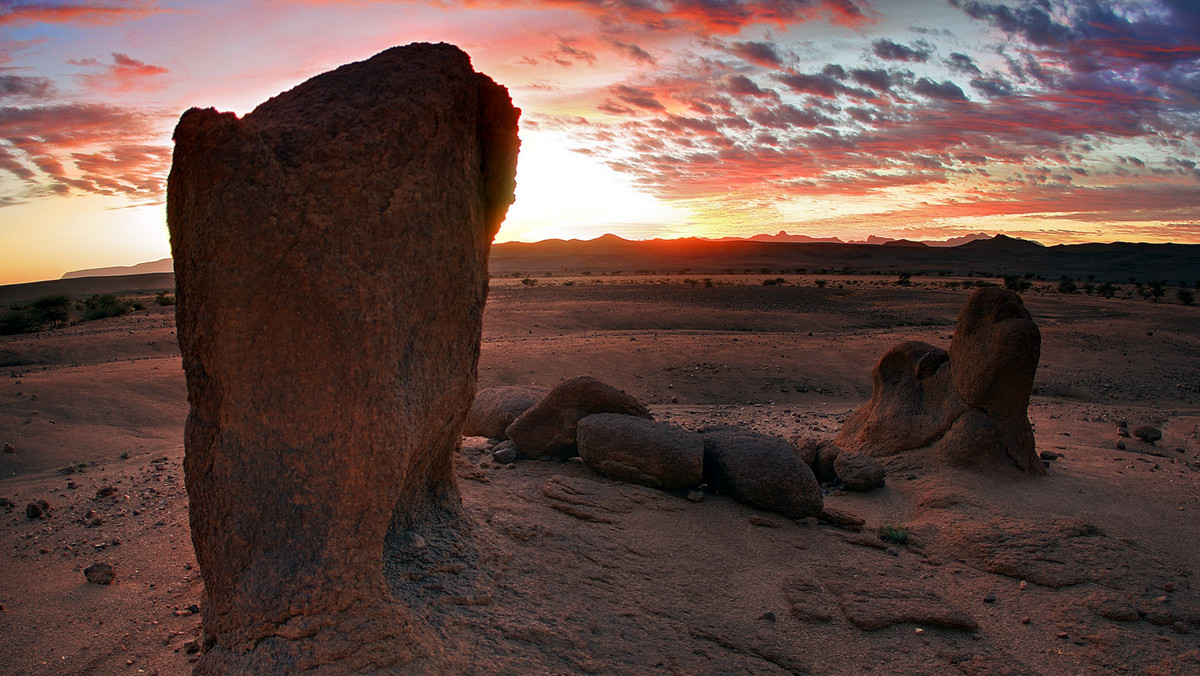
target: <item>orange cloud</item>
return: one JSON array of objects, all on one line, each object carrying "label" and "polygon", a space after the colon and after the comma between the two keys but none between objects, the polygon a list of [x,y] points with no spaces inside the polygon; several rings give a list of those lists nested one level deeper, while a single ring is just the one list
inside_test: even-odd
[{"label": "orange cloud", "polygon": [[0,26],[13,25],[24,25],[36,23],[79,23],[87,25],[101,25],[141,18],[157,12],[162,11],[151,3],[143,2],[111,3],[65,3],[43,2],[23,3],[5,2],[0,5]]}]

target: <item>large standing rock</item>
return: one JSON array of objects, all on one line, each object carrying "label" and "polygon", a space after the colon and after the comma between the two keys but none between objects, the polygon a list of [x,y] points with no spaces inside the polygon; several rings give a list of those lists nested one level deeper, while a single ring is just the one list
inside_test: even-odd
[{"label": "large standing rock", "polygon": [[481,436],[493,439],[505,439],[505,429],[524,412],[538,403],[548,392],[545,388],[521,386],[500,386],[478,390],[467,414],[462,434],[466,436]]},{"label": "large standing rock", "polygon": [[933,456],[948,464],[979,469],[1014,468],[1024,473],[1041,474],[1045,471],[1036,454],[1034,438],[1027,411],[1040,351],[1040,333],[1017,293],[995,287],[977,289],[960,312],[949,354],[928,344],[913,341],[902,343],[885,354],[873,371],[873,391],[871,400],[847,419],[835,442],[844,449],[879,457],[920,449],[931,449]]},{"label": "large standing rock", "polygon": [[704,457],[703,439],[697,434],[672,425],[621,414],[597,414],[584,417],[578,422],[577,437],[579,453],[584,462],[597,471],[611,478],[657,488],[683,488],[695,485],[701,482]]},{"label": "large standing rock", "polygon": [[615,413],[635,416],[648,419],[652,417],[648,410],[633,397],[593,378],[584,376],[563,382],[554,388],[537,404],[525,412],[506,429],[506,434],[515,444],[519,454],[528,458],[538,458],[548,456],[570,457],[578,454],[576,432],[579,420],[589,415],[601,413]]},{"label": "large standing rock", "polygon": [[389,592],[383,572],[383,545],[388,529],[454,514],[460,507],[451,458],[475,384],[490,243],[513,199],[518,116],[505,89],[472,69],[468,56],[451,45],[413,44],[320,75],[264,103],[243,118],[209,109],[186,111],[177,126],[167,208],[176,275],[178,330],[191,407],[185,430],[185,468],[193,541],[205,585],[204,634],[214,644],[197,666],[197,673],[292,673],[318,668],[327,673],[392,670],[423,651],[423,633]]},{"label": "large standing rock", "polygon": [[823,505],[821,490],[811,468],[804,463],[787,440],[762,434],[736,426],[715,426],[700,430],[704,445],[704,478],[710,485],[744,503],[757,508],[782,514],[791,518],[801,518],[820,515]]}]

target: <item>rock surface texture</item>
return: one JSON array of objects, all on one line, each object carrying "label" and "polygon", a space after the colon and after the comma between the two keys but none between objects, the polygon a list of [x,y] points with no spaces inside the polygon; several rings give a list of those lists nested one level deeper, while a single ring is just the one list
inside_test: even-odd
[{"label": "rock surface texture", "polygon": [[467,415],[462,434],[469,436],[476,435],[495,439],[505,439],[505,429],[524,412],[538,403],[548,392],[545,388],[520,386],[501,386],[483,389],[477,392]]},{"label": "rock surface texture", "polygon": [[639,484],[655,488],[685,488],[701,482],[704,457],[704,445],[700,435],[675,426],[628,415],[614,414],[597,414],[582,418],[578,423],[577,438],[580,456],[588,466],[610,478]]},{"label": "rock surface texture", "polygon": [[209,109],[188,110],[177,124],[167,206],[177,285],[177,321],[190,407],[185,433],[185,471],[192,535],[206,590],[202,630],[210,647],[196,667],[197,673],[339,673],[393,670],[428,651],[426,634],[389,592],[381,561],[387,531],[447,516],[461,509],[451,459],[475,384],[490,243],[513,199],[518,115],[505,88],[473,70],[468,55],[450,45],[413,44],[322,74],[264,103],[243,118]]},{"label": "rock surface texture", "polygon": [[542,400],[524,413],[506,429],[506,436],[513,441],[520,456],[534,459],[548,456],[569,457],[578,455],[576,435],[578,422],[585,416],[602,413],[616,413],[648,419],[652,417],[648,410],[632,396],[590,377],[584,376],[566,381],[553,388]]},{"label": "rock surface texture", "polygon": [[871,400],[848,418],[834,442],[843,449],[877,457],[930,448],[934,457],[945,464],[978,469],[1014,469],[1034,475],[1046,471],[1036,454],[1033,433],[1028,418],[1028,406],[1040,353],[1040,332],[1017,293],[999,288],[983,288],[976,290],[960,312],[949,353],[928,344],[915,341],[900,343],[883,356],[873,371],[873,392]]},{"label": "rock surface texture", "polygon": [[811,468],[803,462],[789,442],[781,438],[758,433],[742,427],[722,425],[700,430],[704,445],[704,479],[715,489],[753,507],[782,514],[795,519],[821,515],[823,506],[821,489]]}]

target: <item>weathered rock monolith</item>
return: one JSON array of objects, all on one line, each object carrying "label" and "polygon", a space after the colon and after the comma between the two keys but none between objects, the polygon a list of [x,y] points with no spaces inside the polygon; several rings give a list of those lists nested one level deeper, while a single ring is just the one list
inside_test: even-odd
[{"label": "weathered rock monolith", "polygon": [[878,457],[929,448],[933,457],[946,464],[977,469],[1014,469],[1034,475],[1045,471],[1036,454],[1033,432],[1028,419],[1028,407],[1040,351],[1040,332],[1017,293],[996,287],[977,289],[961,310],[949,353],[926,343],[911,341],[899,344],[883,356],[873,371],[873,398],[847,419],[835,442],[841,448]]},{"label": "weathered rock monolith", "polygon": [[473,70],[468,56],[452,45],[413,44],[320,75],[264,103],[243,118],[209,109],[186,111],[177,127],[167,206],[177,285],[177,322],[191,408],[186,427],[185,477],[190,502],[192,537],[206,589],[202,630],[211,647],[197,665],[196,673],[293,673],[318,668],[324,673],[389,671],[426,652],[424,633],[389,591],[381,564],[388,530],[453,515],[461,508],[453,472],[453,453],[475,384],[490,243],[513,199],[518,117],[505,88]]}]

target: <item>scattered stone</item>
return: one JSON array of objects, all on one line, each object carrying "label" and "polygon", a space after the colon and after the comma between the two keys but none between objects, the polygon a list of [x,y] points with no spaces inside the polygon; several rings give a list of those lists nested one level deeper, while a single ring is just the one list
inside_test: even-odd
[{"label": "scattered stone", "polygon": [[478,436],[467,436],[462,439],[460,446],[460,452],[477,455],[490,451],[494,445],[493,442],[486,437]]},{"label": "scattered stone", "polygon": [[878,459],[859,453],[845,451],[838,454],[834,462],[834,470],[837,476],[848,490],[859,491],[865,491],[884,486],[885,469]]},{"label": "scattered stone", "polygon": [[83,522],[86,527],[96,527],[103,524],[103,519],[101,515],[94,510],[90,509],[84,517]]},{"label": "scattered stone", "polygon": [[535,459],[547,456],[570,457],[578,454],[576,434],[579,421],[590,414],[615,413],[651,419],[649,411],[633,397],[593,378],[584,376],[564,382],[552,389],[541,401],[526,411],[506,429],[504,434],[515,443],[519,455]]},{"label": "scattered stone", "polygon": [[27,504],[25,511],[27,518],[31,520],[44,517],[45,511],[38,502],[31,502]]},{"label": "scattered stone", "polygon": [[776,616],[774,612],[768,611],[759,616],[757,619],[761,621],[767,621],[772,623],[776,622]]},{"label": "scattered stone", "polygon": [[59,472],[64,475],[68,475],[76,473],[76,469],[75,465],[68,465],[60,468]]},{"label": "scattered stone", "polygon": [[5,508],[10,508],[13,506],[13,502],[9,498],[5,497],[0,497],[0,507]]},{"label": "scattered stone", "polygon": [[522,414],[543,399],[548,392],[545,388],[520,386],[498,386],[479,390],[475,396],[464,423],[463,434],[469,436],[481,436],[497,439],[506,439],[505,430]]},{"label": "scattered stone", "polygon": [[1128,438],[1131,436],[1129,430],[1124,426],[1119,426],[1117,432],[1118,436],[1124,438]]},{"label": "scattered stone", "polygon": [[511,440],[505,440],[495,446],[492,450],[492,457],[493,461],[499,464],[506,464],[514,462],[517,457],[516,447]]},{"label": "scattered stone", "polygon": [[115,568],[110,564],[102,562],[96,562],[84,569],[84,573],[86,578],[89,583],[105,585],[110,585],[115,579]]},{"label": "scattered stone", "polygon": [[1133,434],[1138,438],[1148,443],[1152,444],[1161,439],[1162,435],[1161,431],[1157,428],[1147,425],[1143,425],[1134,429]]},{"label": "scattered stone", "polygon": [[708,484],[748,505],[797,519],[821,514],[823,502],[819,484],[812,470],[800,460],[790,443],[781,438],[762,434],[737,426],[715,426],[699,430],[704,444],[704,477]]},{"label": "scattered stone", "polygon": [[95,500],[100,500],[109,497],[113,495],[117,492],[115,487],[111,486],[104,486],[96,491],[95,496]]},{"label": "scattered stone", "polygon": [[984,595],[983,600],[986,603],[995,603],[997,599],[993,593],[988,593]]},{"label": "scattered stone", "polygon": [[1126,445],[1124,441],[1119,440],[1116,445],[1117,449],[1120,450],[1126,450]]},{"label": "scattered stone", "polygon": [[672,489],[693,486],[701,481],[704,461],[704,442],[700,435],[675,426],[628,415],[612,414],[597,414],[581,418],[577,428],[577,443],[580,456],[589,467],[611,478],[656,488]]},{"label": "scattered stone", "polygon": [[388,542],[396,548],[399,553],[409,556],[414,556],[424,550],[427,546],[426,540],[419,534],[411,530],[404,530]]},{"label": "scattered stone", "polygon": [[4,453],[8,453],[11,454],[16,452],[16,448],[14,444],[10,443],[5,443],[3,449]]},{"label": "scattered stone", "polygon": [[194,654],[199,653],[201,649],[201,645],[199,640],[192,640],[184,643],[184,649],[187,654]]},{"label": "scattered stone", "polygon": [[910,623],[943,628],[974,631],[979,627],[974,618],[956,607],[934,591],[912,587],[909,580],[893,584],[880,578],[868,583],[855,580],[838,581],[833,591],[844,615],[853,624],[861,629],[872,631],[903,623]]},{"label": "scattered stone", "polygon": [[321,74],[263,103],[242,118],[210,109],[190,109],[179,120],[167,190],[167,218],[175,267],[177,331],[190,401],[184,459],[192,539],[205,586],[204,634],[216,640],[195,666],[196,673],[396,672],[428,650],[429,633],[416,627],[385,577],[386,537],[395,524],[430,525],[430,532],[448,532],[462,510],[456,479],[455,452],[475,388],[488,275],[488,248],[513,199],[519,113],[504,88],[473,70],[469,56],[451,44],[412,44]]},{"label": "scattered stone", "polygon": [[838,528],[854,532],[858,532],[862,531],[866,524],[865,520],[848,512],[829,507],[825,507],[821,512],[819,516],[820,520]]},{"label": "scattered stone", "polygon": [[1062,454],[1052,451],[1041,451],[1038,456],[1043,460],[1051,461],[1056,460],[1062,457]]}]

